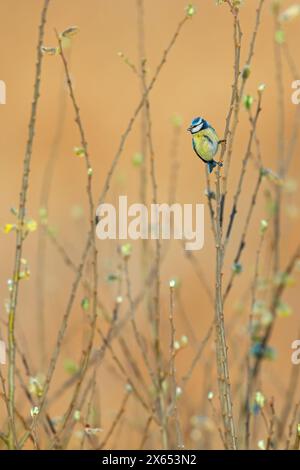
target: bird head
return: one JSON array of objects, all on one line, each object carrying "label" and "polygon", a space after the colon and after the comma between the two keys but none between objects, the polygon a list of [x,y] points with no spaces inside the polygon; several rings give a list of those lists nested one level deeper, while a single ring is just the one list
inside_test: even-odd
[{"label": "bird head", "polygon": [[190,126],[187,130],[193,134],[194,134],[208,127],[208,123],[202,118],[200,117],[196,117],[198,118],[193,119]]}]

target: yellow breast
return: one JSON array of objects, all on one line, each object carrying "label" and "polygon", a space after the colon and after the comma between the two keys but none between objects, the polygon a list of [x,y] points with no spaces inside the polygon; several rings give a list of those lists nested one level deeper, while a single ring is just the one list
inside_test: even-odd
[{"label": "yellow breast", "polygon": [[217,152],[218,148],[218,137],[214,130],[209,128],[192,135],[193,137],[193,145],[196,152],[200,157],[206,161],[211,161],[214,157]]}]

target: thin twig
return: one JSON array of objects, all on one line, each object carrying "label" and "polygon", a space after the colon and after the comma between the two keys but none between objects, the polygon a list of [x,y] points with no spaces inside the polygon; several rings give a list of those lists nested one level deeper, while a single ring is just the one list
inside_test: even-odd
[{"label": "thin twig", "polygon": [[246,152],[244,158],[242,162],[242,167],[237,187],[236,191],[234,195],[233,202],[228,225],[224,242],[224,248],[226,249],[227,245],[229,241],[233,225],[237,212],[238,201],[240,196],[248,162],[251,155],[252,148],[252,144],[256,133],[256,128],[259,115],[261,111],[261,100],[262,98],[261,93],[258,93],[258,102],[256,110],[254,117],[250,116],[251,128],[248,142]]},{"label": "thin twig", "polygon": [[16,437],[14,417],[15,401],[15,361],[16,357],[15,346],[15,326],[19,287],[21,263],[23,251],[26,206],[29,183],[29,178],[31,166],[31,161],[35,130],[37,110],[40,94],[40,87],[43,56],[41,48],[42,48],[49,4],[51,0],[45,0],[42,8],[37,47],[37,54],[36,67],[33,98],[28,130],[28,136],[23,165],[23,172],[18,211],[17,215],[18,219],[18,229],[16,232],[16,245],[13,274],[12,278],[13,282],[10,297],[9,317],[8,340],[8,356],[9,360],[8,373],[9,417],[9,446],[12,450],[16,445]]},{"label": "thin twig", "polygon": [[107,433],[102,442],[99,446],[97,450],[99,450],[103,449],[106,445],[114,430],[117,425],[121,419],[125,411],[126,406],[130,396],[130,394],[127,390],[125,393],[118,412],[117,412],[116,416],[107,432]]},{"label": "thin twig", "polygon": [[[242,253],[245,248],[246,242],[246,238],[252,214],[254,209],[261,184],[262,180],[262,171],[259,171],[259,175],[252,195],[250,204],[245,222],[241,237],[236,254],[235,255],[233,264],[232,268],[239,263]],[[225,302],[228,295],[232,287],[235,275],[233,268],[232,272],[226,288],[224,294],[223,301]]]},{"label": "thin twig", "polygon": [[[86,166],[87,176],[87,185],[86,189],[89,206],[90,228],[92,248],[93,287],[92,294],[92,315],[90,327],[90,332],[86,348],[81,358],[79,367],[80,373],[70,404],[67,411],[64,415],[63,424],[58,434],[58,439],[67,427],[68,422],[73,413],[83,380],[87,371],[94,340],[97,317],[98,282],[97,251],[95,229],[95,208],[92,190],[92,179],[93,173],[90,158],[88,151],[88,146],[78,104],[75,96],[67,61],[63,50],[61,38],[57,33],[57,38],[59,46],[60,54],[64,68],[66,78],[70,97],[74,111],[75,119],[80,135],[81,145],[84,151],[84,158]],[[59,351],[54,354],[57,356]],[[52,375],[54,370],[53,368]]]},{"label": "thin twig", "polygon": [[[273,296],[272,303],[270,310],[273,318],[272,322],[267,326],[265,333],[263,337],[260,342],[263,351],[267,345],[275,324],[276,314],[276,308],[281,297],[284,291],[286,286],[284,282],[280,282],[277,286]],[[296,263],[300,256],[300,244],[296,249],[284,271],[284,275],[290,275],[294,268]],[[263,357],[263,354],[256,357],[252,372],[253,380],[257,377]]]},{"label": "thin twig", "polygon": [[176,376],[175,359],[176,351],[174,346],[175,344],[175,333],[176,335],[174,316],[174,287],[170,286],[170,304],[169,311],[170,333],[170,369],[169,373],[171,382],[171,396],[170,411],[173,416],[175,422],[176,436],[176,446],[179,450],[184,448],[184,444],[181,426],[178,413],[177,402],[177,383]]}]

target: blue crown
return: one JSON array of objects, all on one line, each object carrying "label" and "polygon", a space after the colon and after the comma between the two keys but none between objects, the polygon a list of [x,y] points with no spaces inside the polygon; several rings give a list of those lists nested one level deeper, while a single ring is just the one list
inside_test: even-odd
[{"label": "blue crown", "polygon": [[202,122],[202,118],[201,117],[197,117],[194,119],[193,120],[191,124],[193,126],[195,126],[201,123]]}]

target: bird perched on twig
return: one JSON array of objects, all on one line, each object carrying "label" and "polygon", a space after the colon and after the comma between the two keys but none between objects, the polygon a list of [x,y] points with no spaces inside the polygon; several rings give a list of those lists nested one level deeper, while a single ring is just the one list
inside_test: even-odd
[{"label": "bird perched on twig", "polygon": [[224,140],[219,140],[215,130],[207,121],[200,117],[196,117],[192,122],[190,126],[187,130],[191,132],[192,136],[192,140],[193,148],[196,153],[201,160],[208,165],[209,173],[211,173],[216,166],[222,167],[224,165],[220,162],[215,162],[214,157],[217,153],[219,144],[227,142]]}]

